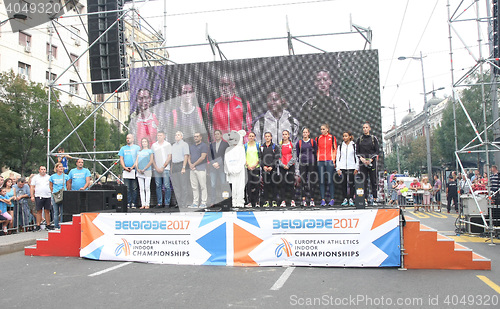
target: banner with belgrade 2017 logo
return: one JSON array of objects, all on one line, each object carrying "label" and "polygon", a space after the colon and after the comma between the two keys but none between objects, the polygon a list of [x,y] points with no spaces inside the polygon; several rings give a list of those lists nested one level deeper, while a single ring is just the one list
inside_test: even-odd
[{"label": "banner with belgrade 2017 logo", "polygon": [[260,266],[291,266],[368,267],[400,267],[400,242],[399,213],[397,209],[370,209],[372,210],[312,211],[280,212],[223,212],[152,214],[130,214],[118,213],[82,214],[81,257],[98,260],[130,261],[154,263],[193,265]]}]

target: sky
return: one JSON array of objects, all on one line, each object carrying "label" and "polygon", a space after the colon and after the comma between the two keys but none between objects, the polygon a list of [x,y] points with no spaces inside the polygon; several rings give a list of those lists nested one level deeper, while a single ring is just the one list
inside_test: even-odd
[{"label": "sky", "polygon": [[[218,42],[283,37],[287,36],[287,18],[291,35],[296,36],[336,33],[339,35],[301,38],[305,42],[329,52],[361,50],[365,47],[365,40],[356,32],[348,34],[339,34],[354,31],[350,26],[351,22],[366,28],[370,27],[373,32],[372,49],[377,49],[379,53],[380,90],[382,106],[395,107],[397,125],[408,112],[409,106],[418,113],[423,110],[424,103],[421,60],[397,60],[400,56],[419,57],[422,51],[426,91],[446,87],[436,93],[436,97],[443,98],[452,94],[452,78],[450,60],[450,46],[448,20],[448,8],[452,14],[457,11],[458,20],[474,19],[476,15],[476,6],[472,0],[463,0],[461,7],[458,0],[388,0],[384,1],[354,0],[256,0],[249,1],[237,0],[188,1],[166,1],[166,42],[171,60],[177,63],[187,63],[213,61],[214,57],[209,46],[173,48],[178,46],[207,43],[206,34]],[[478,36],[481,40],[483,58],[487,56],[487,24],[483,22],[479,26],[473,21],[452,22],[453,27],[451,40],[454,68],[453,78],[455,82],[472,67],[480,56]],[[229,60],[235,59],[289,55],[286,40],[267,40],[263,41],[220,45],[221,50]],[[135,3],[136,8],[147,22],[163,32],[165,7],[164,0]],[[382,131],[390,129],[394,121],[393,109],[382,108]],[[319,53],[316,49],[294,40],[293,45],[296,54]],[[478,2],[481,16],[485,17],[486,0]]]}]

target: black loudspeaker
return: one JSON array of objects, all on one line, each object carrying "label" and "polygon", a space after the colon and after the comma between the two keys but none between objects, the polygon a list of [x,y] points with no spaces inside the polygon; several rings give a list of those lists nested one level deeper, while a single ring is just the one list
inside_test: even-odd
[{"label": "black loudspeaker", "polygon": [[354,178],[354,182],[355,198],[354,200],[356,209],[365,209],[365,197],[364,186],[363,177],[356,176]]},{"label": "black loudspeaker", "polygon": [[[70,220],[71,216],[75,214],[79,214],[85,212],[95,212],[110,211],[114,209],[118,212],[127,212],[126,201],[126,186],[119,186],[117,190],[96,190],[74,191],[64,191],[63,217],[64,221]],[[124,189],[120,187],[125,187],[125,193],[124,195],[125,199],[120,202],[118,200],[120,191]]]},{"label": "black loudspeaker", "polygon": [[[88,32],[89,44],[92,44],[96,39],[101,38],[90,47],[89,54],[90,69],[92,84],[92,90],[93,94],[113,93],[124,81],[118,79],[126,79],[127,74],[126,69],[126,56],[123,19],[117,20],[122,13],[124,0],[88,0],[88,13],[104,12],[99,14],[92,14],[88,15]],[[127,83],[117,91],[119,92],[128,91]]]}]

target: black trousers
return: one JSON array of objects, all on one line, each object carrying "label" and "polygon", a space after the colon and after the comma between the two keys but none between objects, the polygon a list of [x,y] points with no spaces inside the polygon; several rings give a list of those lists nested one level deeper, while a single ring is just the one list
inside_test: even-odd
[{"label": "black trousers", "polygon": [[[364,185],[365,197],[368,197],[369,192],[372,194],[374,199],[378,198],[377,197],[377,189],[378,183],[377,170],[376,161],[373,161],[371,167],[367,167],[363,164],[360,164],[360,168],[359,171],[363,176]],[[368,191],[368,179],[370,182],[371,191]]]},{"label": "black trousers", "polygon": [[270,202],[275,201],[276,201],[276,185],[278,178],[275,169],[274,169],[269,172],[267,172],[262,169],[263,186],[263,199],[264,203],[268,201]]},{"label": "black trousers", "polygon": [[454,204],[454,207],[457,212],[458,210],[458,195],[447,195],[447,210],[450,211],[451,209],[451,203],[453,200]]},{"label": "black trousers", "polygon": [[[355,177],[354,173],[354,169],[350,169],[348,170],[342,169],[341,172],[342,172],[341,176],[342,192],[341,198],[342,202],[345,198],[354,198],[354,177]],[[349,192],[348,190],[349,187]]]},{"label": "black trousers", "polygon": [[301,196],[309,199],[317,195],[318,187],[318,180],[317,167],[312,162],[308,164],[300,164],[299,168],[301,188]]},{"label": "black trousers", "polygon": [[291,166],[288,170],[282,167],[279,167],[279,197],[281,201],[289,202],[294,199],[295,187],[294,185],[295,181],[295,166]]},{"label": "black trousers", "polygon": [[260,189],[260,170],[261,169],[257,168],[253,170],[247,170],[247,172],[248,180],[246,189],[248,202],[252,204],[253,208],[259,201]]}]

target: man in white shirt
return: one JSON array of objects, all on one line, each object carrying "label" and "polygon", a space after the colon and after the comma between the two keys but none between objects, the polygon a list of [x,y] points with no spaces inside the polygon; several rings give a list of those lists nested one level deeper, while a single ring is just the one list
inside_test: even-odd
[{"label": "man in white shirt", "polygon": [[[161,131],[157,133],[157,141],[152,145],[152,149],[154,153],[153,169],[153,173],[155,180],[156,185],[157,203],[157,207],[160,208],[162,207],[162,202],[164,202],[164,206],[168,209],[170,202],[171,198],[170,179],[170,163],[172,160],[172,147],[170,143],[165,140],[165,133]],[[165,196],[162,200],[162,189],[163,185],[165,188]]]},{"label": "man in white shirt", "polygon": [[40,166],[39,170],[39,174],[35,175],[31,181],[30,191],[31,199],[35,203],[36,207],[36,224],[35,231],[41,230],[40,225],[42,221],[42,208],[45,212],[46,228],[49,229],[54,229],[50,224],[51,197],[51,192],[50,188],[49,183],[50,176],[46,174],[46,166]]}]

